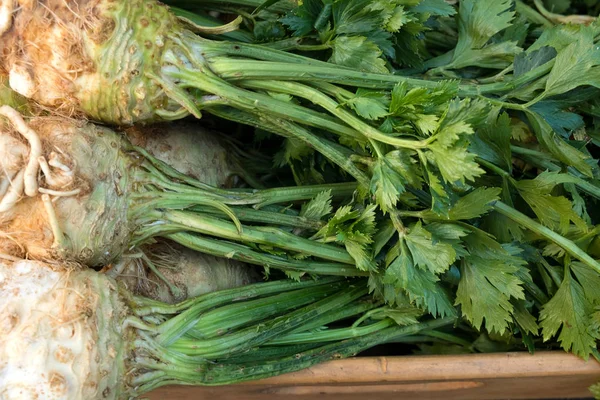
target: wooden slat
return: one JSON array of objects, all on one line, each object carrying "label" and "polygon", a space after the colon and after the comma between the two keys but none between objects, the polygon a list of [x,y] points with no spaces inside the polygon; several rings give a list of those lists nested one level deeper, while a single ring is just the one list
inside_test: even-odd
[{"label": "wooden slat", "polygon": [[526,353],[510,353],[440,356],[372,357],[333,361],[301,371],[264,380],[222,387],[164,387],[145,396],[152,400],[190,399],[229,400],[363,400],[371,399],[384,400],[418,399],[443,400],[529,399],[574,398],[590,397],[587,387],[600,380],[600,365],[595,361],[584,361],[574,356],[561,352],[541,352],[533,356]]}]

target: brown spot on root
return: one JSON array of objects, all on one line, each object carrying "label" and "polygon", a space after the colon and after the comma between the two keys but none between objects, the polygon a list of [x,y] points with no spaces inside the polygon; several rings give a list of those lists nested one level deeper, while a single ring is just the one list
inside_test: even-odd
[{"label": "brown spot on root", "polygon": [[59,345],[56,350],[54,354],[55,359],[60,362],[63,363],[70,363],[74,360],[75,356],[72,350],[63,346]]},{"label": "brown spot on root", "polygon": [[65,395],[68,391],[68,387],[67,382],[63,375],[57,372],[50,372],[49,384],[51,391],[56,395],[61,397]]},{"label": "brown spot on root", "polygon": [[4,317],[0,322],[0,334],[5,335],[6,335],[12,331],[17,325],[20,319],[18,314],[16,312],[12,312]]}]

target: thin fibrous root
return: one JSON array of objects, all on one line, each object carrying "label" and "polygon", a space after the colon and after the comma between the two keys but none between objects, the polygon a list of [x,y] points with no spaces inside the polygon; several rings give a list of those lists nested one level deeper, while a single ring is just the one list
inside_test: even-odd
[{"label": "thin fibrous root", "polygon": [[12,174],[14,175],[6,176],[0,178],[0,198],[6,194],[11,184],[12,180],[16,174]]},{"label": "thin fibrous root", "polygon": [[10,261],[21,261],[22,259],[18,257],[16,257],[6,254],[0,253],[0,259]]},{"label": "thin fibrous root", "polygon": [[31,129],[23,119],[20,113],[11,107],[7,106],[0,106],[0,114],[8,119],[19,133],[26,138],[29,143],[30,147],[29,161],[25,169],[24,182],[24,190],[26,195],[30,197],[36,196],[38,192],[38,185],[37,178],[39,166],[38,158],[42,155],[42,145],[39,137],[37,133]]},{"label": "thin fibrous root", "polygon": [[78,195],[81,191],[81,189],[76,189],[69,191],[60,191],[44,188],[39,188],[40,193],[58,197],[67,197],[74,196]]},{"label": "thin fibrous root", "polygon": [[13,208],[15,204],[19,201],[22,196],[24,187],[25,168],[17,174],[10,184],[10,186],[7,192],[0,201],[0,213],[6,212]]},{"label": "thin fibrous root", "polygon": [[[58,186],[57,185],[57,181],[56,181],[48,163],[45,158],[46,157],[41,156],[39,157],[38,158],[38,162],[43,173],[45,178],[46,183],[52,187]],[[45,193],[41,191],[41,187],[39,192],[43,193]]]},{"label": "thin fibrous root", "polygon": [[[62,189],[66,188],[72,184],[74,180],[74,173],[70,168],[60,161],[59,156],[54,152],[52,152],[48,161],[43,156],[38,159],[38,161],[46,179],[46,182],[51,189]],[[50,169],[51,165],[54,169]]]},{"label": "thin fibrous root", "polygon": [[[2,238],[8,240],[13,243],[20,249],[21,253],[25,254],[26,252],[25,248],[23,246],[18,240],[14,238],[12,234],[0,231],[0,238]],[[13,257],[8,255],[7,255],[7,257]],[[18,258],[21,260],[22,258],[23,257]],[[3,253],[1,252],[0,252],[1,255]]]},{"label": "thin fibrous root", "polygon": [[57,247],[61,246],[64,242],[64,235],[60,227],[59,222],[54,209],[54,206],[48,194],[42,194],[41,198],[44,205],[45,210],[47,214],[54,238],[53,247]]},{"label": "thin fibrous root", "polygon": [[72,170],[60,160],[60,155],[54,151],[49,154],[48,164],[53,167],[59,169],[63,172],[67,174],[72,174]]}]

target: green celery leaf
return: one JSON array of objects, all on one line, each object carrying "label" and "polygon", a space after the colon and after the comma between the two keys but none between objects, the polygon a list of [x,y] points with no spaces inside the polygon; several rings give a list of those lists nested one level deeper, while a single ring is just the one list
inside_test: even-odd
[{"label": "green celery leaf", "polygon": [[451,16],[456,14],[456,9],[449,4],[444,0],[422,0],[419,4],[412,8],[412,12],[446,17]]},{"label": "green celery leaf", "polygon": [[337,234],[337,232],[352,221],[359,217],[360,211],[351,209],[353,207],[349,205],[345,205],[337,209],[335,214],[331,218],[325,226],[314,236],[318,238],[322,238]]},{"label": "green celery leaf", "polygon": [[544,171],[538,175],[534,180],[522,180],[519,185],[523,190],[534,191],[538,191],[544,194],[548,194],[558,185],[566,183],[577,183],[579,180],[571,175],[565,173],[549,171]]},{"label": "green celery leaf", "polygon": [[[442,128],[448,125],[453,125],[459,123],[466,123],[474,126],[478,126],[486,122],[490,114],[490,106],[487,101],[480,99],[456,99],[446,100],[447,111],[443,119]],[[472,134],[473,129],[471,129],[465,134]],[[449,87],[452,90],[453,85]]]},{"label": "green celery leaf", "polygon": [[[440,81],[436,87],[427,89],[421,87],[413,88],[409,90],[408,85],[404,82],[396,84],[392,91],[392,96],[389,110],[392,115],[406,119],[417,114],[439,114],[442,109],[450,109],[446,114],[450,114],[450,117],[446,116],[451,122],[456,122],[464,118],[462,116],[476,115],[479,113],[480,103],[484,106],[485,102],[481,102],[466,100],[460,101],[456,100],[450,101],[456,96],[458,87],[456,81]],[[463,110],[470,107],[474,107],[468,113]]]},{"label": "green celery leaf", "polygon": [[362,97],[357,95],[357,96],[352,98],[348,100],[345,104],[349,106],[360,116],[366,119],[372,120],[376,120],[388,116],[388,111],[386,106],[376,99],[367,97]]},{"label": "green celery leaf", "polygon": [[437,144],[444,148],[448,148],[458,141],[462,135],[472,135],[474,131],[471,125],[465,121],[460,120],[456,121],[449,122],[445,118],[436,134],[436,144]]},{"label": "green celery leaf", "polygon": [[308,219],[320,220],[323,217],[331,213],[332,209],[331,202],[331,190],[327,190],[320,193],[307,203],[303,204],[301,209],[300,216],[305,217]]},{"label": "green celery leaf", "polygon": [[543,46],[536,50],[523,52],[514,57],[514,76],[518,77],[532,70],[537,67],[545,64],[555,58],[557,54],[556,48],[549,46]]},{"label": "green celery leaf", "polygon": [[480,49],[468,49],[461,53],[460,57],[457,56],[447,68],[450,69],[459,69],[471,66],[475,66],[483,68],[494,69],[502,69],[510,65],[513,61],[515,56],[522,52],[522,48],[517,45],[517,42],[507,41],[499,43],[490,44]]},{"label": "green celery leaf", "polygon": [[413,20],[412,15],[406,10],[404,6],[398,4],[400,1],[388,0],[371,0],[369,5],[367,7],[368,10],[378,12],[381,20],[379,26],[390,32],[398,32],[404,25]]},{"label": "green celery leaf", "polygon": [[577,40],[558,53],[555,63],[548,77],[546,84],[546,90],[543,96],[548,97],[560,94],[565,93],[580,86],[588,85],[600,88],[600,50],[598,46],[594,41],[594,29],[590,27],[583,27],[578,35]]},{"label": "green celery leaf", "polygon": [[389,110],[391,114],[400,116],[407,111],[414,111],[416,106],[417,105],[425,103],[428,98],[428,90],[425,88],[413,88],[409,90],[408,85],[405,81],[400,83],[396,84],[392,90],[392,97]]},{"label": "green celery leaf", "polygon": [[310,154],[314,153],[314,149],[308,146],[306,143],[295,138],[287,138],[284,142],[283,149],[276,154],[274,158],[274,161],[276,165],[281,167],[290,164],[294,160],[303,160],[307,158]]},{"label": "green celery leaf", "polygon": [[390,264],[386,270],[384,280],[385,283],[393,284],[403,289],[408,295],[411,301],[421,308],[426,309],[434,316],[448,316],[455,315],[455,310],[445,290],[438,284],[439,278],[428,270],[425,270],[415,267],[409,253],[408,249],[404,244],[403,249],[396,259]]},{"label": "green celery leaf", "polygon": [[572,262],[570,266],[572,271],[583,289],[586,299],[595,306],[600,304],[600,274],[581,262]]},{"label": "green celery leaf", "polygon": [[417,119],[413,121],[415,125],[419,130],[421,132],[425,135],[429,136],[439,128],[439,118],[437,115],[429,114],[416,114],[415,116]]},{"label": "green celery leaf", "polygon": [[452,62],[445,68],[456,69],[471,66],[477,66],[487,68],[503,68],[511,63],[515,55],[522,51],[515,41],[506,41],[495,43],[489,43],[492,37],[510,26],[515,15],[514,11],[510,11],[512,4],[512,0],[462,0],[460,4],[458,15],[458,26],[459,36],[457,44],[452,54]]},{"label": "green celery leaf", "polygon": [[566,183],[564,186],[565,190],[571,194],[573,205],[573,209],[579,217],[580,216],[584,221],[588,225],[593,225],[592,220],[589,214],[587,209],[587,205],[585,199],[581,195],[575,184],[570,183]]},{"label": "green celery leaf", "polygon": [[405,190],[406,180],[400,172],[394,169],[393,165],[386,158],[378,158],[372,169],[371,192],[375,197],[377,203],[385,214],[386,213],[395,207],[399,197]]},{"label": "green celery leaf", "polygon": [[528,37],[530,26],[528,19],[522,15],[517,15],[515,19],[513,20],[511,25],[500,33],[491,38],[491,42],[512,42],[516,43],[519,47],[523,47]]},{"label": "green celery leaf", "polygon": [[485,171],[479,167],[475,160],[477,155],[468,152],[468,141],[463,141],[458,143],[453,147],[447,148],[437,142],[428,146],[429,151],[427,154],[429,161],[436,165],[445,181],[452,183],[456,182],[465,183],[465,180],[473,181],[477,177],[485,173]]},{"label": "green celery leaf", "polygon": [[[504,215],[494,211],[492,211],[483,218],[480,228],[492,235],[499,241],[503,243],[514,241],[522,241],[524,235],[523,228],[516,222]],[[514,208],[510,187],[507,179],[503,178],[502,181],[503,183],[501,197],[502,201]]]},{"label": "green celery leaf", "polygon": [[259,21],[255,23],[253,32],[255,37],[255,40],[259,42],[273,41],[285,38],[286,34],[285,29],[279,21],[268,20],[266,21]]},{"label": "green celery leaf", "polygon": [[587,161],[590,157],[582,152],[574,148],[559,137],[552,129],[546,120],[537,113],[531,111],[527,113],[528,119],[539,142],[545,149],[557,159],[567,165],[577,169],[586,176],[592,177],[592,169]]},{"label": "green celery leaf", "polygon": [[443,223],[434,222],[425,226],[425,229],[432,234],[434,245],[441,242],[452,245],[456,254],[457,258],[465,257],[468,253],[462,243],[461,239],[470,233],[468,229],[460,225],[445,222]]},{"label": "green celery leaf", "polygon": [[293,32],[293,36],[305,36],[313,30],[314,24],[320,13],[323,6],[322,0],[303,0],[302,4],[297,7],[290,13],[280,19],[281,23],[289,27]]},{"label": "green celery leaf", "polygon": [[527,310],[526,306],[526,302],[523,300],[512,301],[514,307],[513,316],[515,321],[523,333],[529,333],[537,336],[540,328],[535,317]]},{"label": "green celery leaf", "polygon": [[370,318],[375,319],[381,319],[390,318],[394,320],[399,326],[405,326],[414,324],[418,323],[417,318],[423,314],[423,311],[417,308],[412,307],[408,306],[403,306],[405,307],[384,308],[377,310],[377,312],[370,315]]},{"label": "green celery leaf", "polygon": [[480,329],[485,320],[485,328],[491,332],[504,333],[508,327],[508,323],[512,322],[512,316],[514,308],[510,301],[511,297],[517,299],[524,298],[520,280],[514,275],[518,268],[512,264],[501,260],[487,259],[476,256],[470,256],[465,258],[461,264],[461,279],[457,291],[456,305],[461,305],[462,313],[473,325],[476,329]]},{"label": "green celery leaf", "polygon": [[422,171],[418,162],[414,157],[414,152],[406,149],[399,149],[388,153],[385,155],[385,159],[388,166],[403,177],[403,178],[408,184],[414,188],[421,188],[423,180]]},{"label": "green celery leaf", "polygon": [[579,35],[582,29],[587,29],[582,24],[559,24],[553,27],[544,29],[539,37],[526,51],[530,53],[547,46],[551,46],[558,52],[559,52],[578,40]]},{"label": "green celery leaf", "polygon": [[428,174],[427,175],[429,186],[429,191],[432,197],[432,202],[431,211],[440,216],[444,217],[448,217],[450,208],[455,200],[455,197],[447,183],[442,181],[436,173],[427,169]]},{"label": "green celery leaf", "polygon": [[[592,329],[591,316],[594,311],[593,305],[585,296],[584,288],[572,275],[568,269],[558,290],[549,302],[543,306],[540,315],[540,323],[545,342],[560,332],[558,340],[565,351],[571,351],[577,355],[586,359],[596,347],[596,342],[600,337],[600,331]],[[600,287],[594,287],[597,292]]]},{"label": "green celery leaf", "polygon": [[376,270],[376,265],[371,255],[371,250],[369,245],[372,243],[372,239],[367,235],[360,232],[349,232],[342,235],[338,235],[348,252],[354,259],[358,269],[365,271]]},{"label": "green celery leaf", "polygon": [[584,127],[584,121],[582,116],[573,112],[566,111],[562,108],[560,103],[552,100],[546,100],[535,104],[530,107],[531,110],[539,114],[550,126],[552,130],[567,140],[571,136],[572,132]]},{"label": "green celery leaf", "polygon": [[507,331],[508,325],[513,319],[514,308],[510,299],[524,299],[523,282],[517,275],[519,269],[523,267],[523,260],[513,255],[497,242],[482,231],[475,230],[472,234],[464,238],[470,255],[464,258],[461,263],[461,277],[457,291],[456,305],[461,305],[462,313],[472,324],[476,329],[480,329],[484,322],[488,332],[503,334]]},{"label": "green celery leaf", "polygon": [[454,220],[466,220],[479,217],[485,214],[491,210],[494,202],[498,200],[501,192],[501,188],[487,188],[479,187],[459,199],[449,211],[449,219]]},{"label": "green celery leaf", "polygon": [[372,10],[370,6],[372,0],[338,0],[333,3],[332,12],[336,34],[346,34],[350,35],[363,34],[379,29],[381,22],[381,12],[377,10]]},{"label": "green celery leaf", "polygon": [[367,39],[377,45],[381,50],[385,56],[392,60],[396,60],[396,50],[394,46],[393,39],[393,35],[389,32],[381,30],[377,31],[372,31],[363,35],[368,38]]},{"label": "green celery leaf", "polygon": [[321,229],[315,236],[317,238],[329,237],[334,234],[338,242],[342,243],[348,252],[356,262],[356,267],[362,270],[375,270],[377,266],[372,256],[372,250],[373,236],[375,232],[375,205],[370,205],[363,210],[352,210],[350,206],[344,206],[339,208],[326,226]]},{"label": "green celery leaf", "polygon": [[422,268],[427,269],[434,274],[439,274],[444,272],[457,260],[457,255],[453,243],[446,243],[443,241],[437,240],[433,237],[432,233],[424,229],[420,221],[413,227],[412,227],[409,234],[405,236],[406,244],[411,254],[415,266]]},{"label": "green celery leaf", "polygon": [[587,226],[584,220],[576,213],[570,200],[562,196],[552,196],[551,192],[557,184],[572,183],[576,180],[571,175],[554,172],[544,172],[532,180],[523,180],[516,182],[516,186],[521,196],[530,206],[542,224],[554,230],[558,230],[564,233],[568,233],[570,222],[572,222],[580,229],[586,230]]},{"label": "green celery leaf", "polygon": [[387,304],[391,306],[394,305],[402,307],[410,304],[410,300],[404,291],[400,288],[396,287],[396,285],[389,283],[384,283],[385,279],[384,275],[377,273],[378,274],[371,273],[368,282],[369,292],[372,293],[375,298],[383,300]]},{"label": "green celery leaf", "polygon": [[338,36],[333,43],[333,51],[329,62],[340,65],[353,68],[361,71],[386,74],[389,73],[385,61],[381,58],[382,52],[377,45],[370,41],[365,36]]},{"label": "green celery leaf", "polygon": [[510,26],[511,22],[514,17],[514,12],[509,10],[513,4],[511,0],[464,0],[460,2],[458,14],[459,40],[457,44],[455,52],[459,54],[468,49],[482,48],[494,35]]},{"label": "green celery leaf", "polygon": [[507,113],[502,113],[494,123],[481,126],[471,140],[470,150],[481,158],[496,165],[510,173],[512,169],[512,155],[510,147],[510,142],[512,134],[511,120]]},{"label": "green celery leaf", "polygon": [[292,271],[288,270],[284,270],[285,275],[290,279],[296,281],[300,281],[301,278],[307,274],[304,272]]},{"label": "green celery leaf", "polygon": [[401,6],[397,6],[394,10],[392,15],[386,23],[385,26],[386,30],[390,32],[397,32],[405,25],[412,20],[411,15]]}]

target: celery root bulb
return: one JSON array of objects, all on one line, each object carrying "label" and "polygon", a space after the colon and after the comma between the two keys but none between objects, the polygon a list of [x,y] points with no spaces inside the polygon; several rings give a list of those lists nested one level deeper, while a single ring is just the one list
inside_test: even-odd
[{"label": "celery root bulb", "polygon": [[175,243],[160,242],[150,246],[143,246],[141,250],[147,258],[139,257],[126,257],[107,274],[115,277],[132,293],[154,299],[171,304],[204,294],[227,289],[244,286],[260,280],[258,272],[249,266],[237,261],[225,258],[218,258],[187,249]]},{"label": "celery root bulb", "polygon": [[[71,1],[55,0],[20,0],[17,8],[5,6],[15,1],[4,1],[0,11],[0,48],[2,69],[9,74],[9,82],[12,89],[47,106],[55,107],[68,115],[76,114],[81,110],[96,120],[128,124],[136,120],[151,121],[167,119],[182,107],[171,101],[152,77],[152,68],[146,67],[162,60],[169,52],[172,42],[166,35],[179,22],[167,11],[167,7],[153,1],[122,1],[88,0]],[[153,71],[159,76],[161,71]]]},{"label": "celery root bulb", "polygon": [[[24,121],[15,110],[2,106],[0,111],[10,111],[8,121],[0,117],[1,136],[30,145],[28,154],[19,151],[15,158],[17,175],[0,201],[9,203],[0,213],[0,252],[11,256],[45,260],[69,260],[92,266],[105,266],[117,260],[126,252],[160,237],[170,239],[196,251],[258,265],[304,273],[319,273],[327,275],[362,276],[368,274],[355,268],[352,256],[342,247],[295,235],[285,228],[291,226],[308,225],[313,231],[323,225],[320,221],[308,221],[300,216],[285,216],[279,212],[256,210],[265,204],[286,204],[313,199],[326,188],[321,185],[260,190],[223,189],[186,175],[109,129],[88,123],[60,117],[35,117]],[[204,153],[204,149],[189,153],[193,160],[184,164],[201,175],[207,170],[211,179],[229,171],[227,167],[215,170],[216,161],[225,159],[214,148]],[[357,186],[353,183],[325,187],[337,189],[339,197],[351,195]],[[315,258],[309,263],[296,257],[298,253]],[[273,254],[272,247],[286,251]],[[269,246],[264,249],[256,244]],[[251,222],[242,225],[241,220]]]},{"label": "celery root bulb", "polygon": [[[29,260],[4,261],[0,259],[0,362],[0,398],[4,400],[28,400],[39,399],[62,400],[97,399],[110,400],[135,398],[163,385],[224,385],[265,378],[309,367],[317,363],[349,356],[368,348],[400,337],[452,323],[454,319],[436,320],[400,328],[393,320],[376,321],[365,333],[352,327],[327,329],[327,335],[321,337],[315,327],[337,323],[338,319],[358,318],[381,305],[370,298],[365,281],[333,278],[263,282],[204,295],[173,305],[132,295],[109,276],[73,264],[59,263],[48,264]],[[305,327],[314,339],[308,346],[297,346],[295,332],[302,332]],[[272,347],[279,339],[288,342]],[[246,360],[241,362],[235,357],[241,355]],[[334,338],[329,337],[331,330],[337,334]]]},{"label": "celery root bulb", "polygon": [[126,134],[131,143],[144,149],[154,156],[177,170],[181,173],[203,182],[209,185],[225,187],[230,186],[230,180],[237,172],[235,168],[236,160],[229,156],[226,146],[219,138],[219,134],[205,130],[197,123],[186,121],[180,121],[173,123],[158,124],[142,127],[133,127],[126,130]]},{"label": "celery root bulb", "polygon": [[[39,168],[35,171],[37,191],[31,196],[24,196],[23,188],[11,196],[23,178],[18,174],[25,169],[32,156],[28,142],[20,135],[14,125],[0,118],[0,166],[6,174],[0,184],[5,190],[0,195],[0,226],[3,233],[0,237],[0,250],[6,254],[37,259],[69,259],[89,265],[99,266],[108,264],[128,249],[133,227],[129,218],[130,193],[145,183],[135,180],[135,168],[140,159],[126,151],[129,142],[112,130],[91,124],[57,117],[37,117],[23,122],[31,132],[38,136],[41,146]],[[157,133],[136,141],[148,144],[151,151],[160,152],[160,156],[186,172],[192,171],[208,185],[222,185],[231,173],[226,164],[226,150],[209,133],[199,134],[197,127],[176,124],[154,128]]]},{"label": "celery root bulb", "polygon": [[90,270],[66,270],[63,266],[46,264],[33,261],[20,261],[12,262],[0,261],[0,295],[3,300],[0,306],[0,398],[6,400],[53,399],[116,399],[122,395],[122,380],[126,355],[127,331],[115,322],[123,318],[127,313],[125,306],[119,299],[116,284],[105,276]]},{"label": "celery root bulb", "polygon": [[[126,173],[131,164],[131,159],[122,150],[119,136],[106,128],[60,118],[47,117],[31,119],[26,126],[38,136],[41,146],[39,157],[44,158],[35,174],[39,193],[19,198],[14,205],[0,213],[0,226],[3,234],[0,238],[1,252],[21,257],[26,256],[37,259],[60,259],[65,257],[92,265],[104,264],[121,254],[127,246],[131,229],[127,219],[127,195],[131,189],[130,176]],[[1,136],[15,138],[16,134],[10,125],[4,124]],[[11,190],[20,183],[16,180],[12,184]],[[27,155],[24,159],[31,159],[31,155]]]}]

